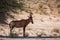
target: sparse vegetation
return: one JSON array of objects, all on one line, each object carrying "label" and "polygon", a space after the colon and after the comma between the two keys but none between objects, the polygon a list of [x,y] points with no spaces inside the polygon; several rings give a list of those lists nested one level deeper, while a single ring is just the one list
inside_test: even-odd
[{"label": "sparse vegetation", "polygon": [[15,12],[14,10],[18,9],[22,10],[24,3],[20,2],[21,3],[17,3],[17,0],[0,0],[0,21],[4,21],[8,18],[6,17],[9,16],[13,18],[15,17],[9,14],[11,13],[6,13],[10,11]]},{"label": "sparse vegetation", "polygon": [[59,28],[56,28],[52,29],[52,32],[60,33],[60,29]]},{"label": "sparse vegetation", "polygon": [[[36,35],[36,36],[46,36],[48,34],[49,36],[51,34],[55,36],[59,36],[60,35],[60,29],[59,29],[60,27],[59,26],[60,26],[60,23],[59,22],[60,22],[60,0],[55,0],[53,1],[53,0],[20,0],[18,1],[18,0],[0,0],[0,26],[2,22],[3,25],[6,22],[9,24],[10,21],[12,20],[20,20],[20,19],[24,19],[25,18],[27,19],[27,16],[28,16],[30,10],[33,13],[33,21],[34,21],[34,24],[32,25],[32,24],[30,24],[27,26],[28,28],[26,30],[29,31],[29,33],[26,33],[26,36],[30,36],[30,35]],[[3,26],[3,28],[0,28],[0,31],[1,32],[0,35],[8,35],[9,36],[9,32],[8,31],[9,31],[9,28],[6,27],[9,27],[9,26],[6,26],[6,24]],[[23,29],[20,30],[20,31],[18,31],[19,33],[16,33],[16,34],[12,34],[12,36],[19,36],[23,34],[22,32],[19,32],[22,31]],[[41,29],[47,29],[42,31],[44,31],[48,32],[47,34],[45,32],[40,32]],[[51,33],[49,34],[49,31],[51,31]],[[20,11],[17,11],[17,10],[20,10]],[[37,29],[37,26],[39,29]],[[40,30],[37,32],[37,30]],[[20,13],[22,14],[20,15]],[[4,28],[5,26],[6,28]],[[30,26],[31,28],[29,28]],[[57,27],[56,29],[55,27]],[[32,32],[30,32],[31,30]],[[50,28],[48,29],[48,28]],[[3,29],[5,29],[3,30]],[[4,31],[4,30],[6,30]],[[51,20],[51,21],[50,21]],[[55,25],[56,25],[56,26]],[[35,28],[36,28],[36,29]],[[53,29],[52,28],[53,28]],[[17,29],[16,29],[17,30]],[[51,29],[52,29],[52,30]],[[15,31],[15,30],[14,30]],[[1,31],[2,31],[2,32]],[[7,32],[7,33],[6,33]],[[40,32],[40,33],[39,32]],[[38,33],[39,33],[39,34]]]}]

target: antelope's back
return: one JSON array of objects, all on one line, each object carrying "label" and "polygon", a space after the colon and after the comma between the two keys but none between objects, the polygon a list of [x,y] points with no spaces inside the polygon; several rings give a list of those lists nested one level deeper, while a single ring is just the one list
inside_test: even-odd
[{"label": "antelope's back", "polygon": [[15,26],[16,27],[24,27],[26,23],[26,20],[23,19],[23,20],[11,21],[10,24]]}]

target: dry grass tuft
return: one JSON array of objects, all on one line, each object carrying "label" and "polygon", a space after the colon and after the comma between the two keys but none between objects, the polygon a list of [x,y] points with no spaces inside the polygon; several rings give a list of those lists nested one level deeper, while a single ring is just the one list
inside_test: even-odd
[{"label": "dry grass tuft", "polygon": [[44,20],[40,19],[41,22],[44,22]]},{"label": "dry grass tuft", "polygon": [[38,37],[42,36],[46,36],[46,33],[42,32],[36,36],[38,36]]},{"label": "dry grass tuft", "polygon": [[57,36],[57,34],[53,34],[53,36]]},{"label": "dry grass tuft", "polygon": [[53,28],[51,32],[53,32],[60,33],[60,29],[56,28],[54,28],[54,30]]},{"label": "dry grass tuft", "polygon": [[41,35],[46,35],[46,33],[42,32]]}]

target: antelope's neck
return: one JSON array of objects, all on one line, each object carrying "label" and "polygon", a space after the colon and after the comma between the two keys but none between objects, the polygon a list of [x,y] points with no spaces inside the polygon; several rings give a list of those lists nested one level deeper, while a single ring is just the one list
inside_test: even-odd
[{"label": "antelope's neck", "polygon": [[30,22],[30,19],[27,19],[27,24],[31,23]]}]

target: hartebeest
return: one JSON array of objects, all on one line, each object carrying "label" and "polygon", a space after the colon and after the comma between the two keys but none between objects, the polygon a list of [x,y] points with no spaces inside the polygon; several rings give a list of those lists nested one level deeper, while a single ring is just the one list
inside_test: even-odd
[{"label": "hartebeest", "polygon": [[30,11],[30,15],[28,19],[24,19],[20,20],[12,21],[9,23],[10,31],[10,36],[12,33],[12,31],[14,27],[18,28],[23,27],[23,35],[25,38],[25,29],[27,25],[31,22],[33,25],[32,13]]}]

